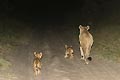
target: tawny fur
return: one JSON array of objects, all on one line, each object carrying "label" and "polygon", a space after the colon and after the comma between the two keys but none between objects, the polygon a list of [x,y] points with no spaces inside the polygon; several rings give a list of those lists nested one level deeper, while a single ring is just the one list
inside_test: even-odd
[{"label": "tawny fur", "polygon": [[41,73],[41,61],[40,61],[42,57],[42,52],[39,53],[35,52],[34,51],[34,56],[33,65],[34,75],[36,76]]},{"label": "tawny fur", "polygon": [[80,31],[79,37],[80,47],[81,55],[81,59],[85,60],[85,63],[88,64],[88,61],[86,60],[90,60],[93,59],[89,56],[90,54],[91,48],[93,44],[93,37],[88,30],[90,29],[90,26],[84,26],[80,25],[79,27]]},{"label": "tawny fur", "polygon": [[65,51],[66,49],[65,54],[65,56],[63,57],[72,59],[74,54],[73,51],[74,53],[73,48],[74,47],[65,45]]}]

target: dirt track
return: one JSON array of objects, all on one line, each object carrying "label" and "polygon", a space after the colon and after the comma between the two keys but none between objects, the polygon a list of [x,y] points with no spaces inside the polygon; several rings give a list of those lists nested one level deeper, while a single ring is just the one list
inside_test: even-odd
[{"label": "dirt track", "polygon": [[[92,55],[93,56],[93,60],[87,65],[85,65],[83,61],[80,60],[80,57],[79,46],[77,38],[78,36],[71,33],[74,29],[69,32],[68,28],[64,29],[60,29],[56,28],[56,29],[53,28],[49,30],[36,29],[33,31],[33,35],[29,44],[30,45],[25,45],[17,46],[16,49],[17,47],[16,51],[13,51],[14,55],[10,55],[9,59],[14,63],[12,71],[17,75],[17,78],[13,79],[14,80],[34,80],[33,75],[32,63],[33,59],[33,51],[42,51],[43,53],[42,64],[42,72],[41,76],[37,77],[36,80],[119,80],[120,78],[120,64],[109,62],[105,62],[107,61],[97,59],[97,57],[94,57],[94,56],[96,52],[92,51],[93,52],[95,52]],[[74,59],[68,60],[70,59],[64,59],[64,54],[65,50],[64,46],[65,44],[72,45],[75,51],[75,55]],[[69,34],[70,32],[72,35],[71,35]]]}]

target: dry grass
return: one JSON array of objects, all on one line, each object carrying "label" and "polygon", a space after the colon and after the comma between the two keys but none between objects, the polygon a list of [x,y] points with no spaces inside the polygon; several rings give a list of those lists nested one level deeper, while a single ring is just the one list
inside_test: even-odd
[{"label": "dry grass", "polygon": [[23,45],[28,45],[31,37],[32,35],[31,29],[32,30],[30,26],[31,26],[30,24],[26,24],[18,21],[14,19],[15,20],[9,19],[11,20],[7,19],[4,19],[6,20],[0,20],[0,73],[3,73],[1,74],[0,75],[0,80],[17,80],[15,75],[13,74],[15,73],[10,73],[9,75],[9,70],[10,70],[13,64],[7,59],[6,60],[6,56],[7,56],[11,53],[16,49],[16,46]]},{"label": "dry grass", "polygon": [[105,60],[120,62],[120,30],[119,32],[120,28],[119,25],[108,25],[106,26],[101,26],[101,28],[97,30],[94,36],[95,42],[94,43],[93,50],[93,54],[95,51],[96,56],[102,59],[107,59]]},{"label": "dry grass", "polygon": [[8,61],[2,58],[0,58],[0,70],[5,70],[9,69],[9,68],[12,64]]}]

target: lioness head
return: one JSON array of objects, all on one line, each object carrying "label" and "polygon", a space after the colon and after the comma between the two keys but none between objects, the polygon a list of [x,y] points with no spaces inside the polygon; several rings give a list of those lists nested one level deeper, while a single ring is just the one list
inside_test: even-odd
[{"label": "lioness head", "polygon": [[80,25],[79,28],[81,31],[85,30],[89,30],[90,28],[90,26],[84,26]]},{"label": "lioness head", "polygon": [[41,59],[42,57],[42,52],[39,53],[35,52],[34,51],[34,56],[37,58]]}]

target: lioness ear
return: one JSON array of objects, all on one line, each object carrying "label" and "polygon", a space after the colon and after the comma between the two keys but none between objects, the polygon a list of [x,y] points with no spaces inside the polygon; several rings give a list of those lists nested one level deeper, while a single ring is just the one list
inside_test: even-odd
[{"label": "lioness ear", "polygon": [[79,25],[79,30],[82,26],[83,25]]},{"label": "lioness ear", "polygon": [[87,26],[87,30],[91,29],[90,28],[90,26]]}]

